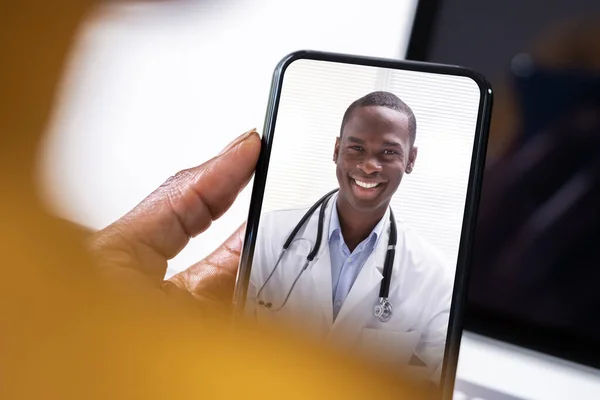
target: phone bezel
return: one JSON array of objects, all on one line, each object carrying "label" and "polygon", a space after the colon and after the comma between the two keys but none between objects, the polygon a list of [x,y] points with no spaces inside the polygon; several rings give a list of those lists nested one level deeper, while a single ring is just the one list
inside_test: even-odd
[{"label": "phone bezel", "polygon": [[490,84],[480,74],[462,67],[410,61],[406,61],[306,50],[301,50],[292,53],[283,58],[276,67],[273,75],[262,139],[262,146],[255,174],[246,228],[234,293],[233,301],[237,317],[242,312],[246,299],[254,250],[264,195],[272,144],[283,82],[286,69],[297,60],[311,60],[385,68],[468,77],[478,85],[480,92],[480,97],[473,149],[457,263],[450,316],[440,384],[443,398],[451,399],[452,396],[461,337],[469,273],[470,256],[479,201],[492,105],[492,90]]}]

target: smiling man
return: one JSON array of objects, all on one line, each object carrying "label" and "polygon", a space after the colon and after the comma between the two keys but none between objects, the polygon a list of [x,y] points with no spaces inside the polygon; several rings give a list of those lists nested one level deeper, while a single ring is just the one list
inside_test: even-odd
[{"label": "smiling man", "polygon": [[[368,94],[353,102],[346,111],[341,122],[340,136],[336,139],[333,156],[339,188],[323,206],[315,208],[304,224],[298,225],[309,209],[280,210],[263,214],[260,221],[251,274],[247,309],[256,318],[284,324],[339,345],[354,349],[381,362],[399,367],[412,367],[434,381],[438,379],[442,363],[452,295],[452,276],[437,252],[416,233],[393,217],[390,202],[405,175],[412,172],[417,157],[416,136],[416,118],[410,107],[392,93],[379,91]],[[375,310],[387,296],[390,314],[385,318]],[[382,297],[381,287],[389,279],[389,294]],[[395,247],[389,236],[395,228],[397,238]],[[390,258],[391,268],[385,270],[386,258]]]},{"label": "smiling man", "polygon": [[416,119],[411,109],[396,96],[388,92],[373,92],[357,100],[348,107],[343,118],[339,137],[336,141],[333,159],[337,166],[336,173],[340,188],[337,204],[338,216],[335,212],[333,217],[339,218],[342,234],[348,248],[351,252],[361,241],[366,239],[369,234],[384,217],[392,197],[397,190],[405,173],[411,174],[417,155],[417,148],[414,144],[416,136]]}]

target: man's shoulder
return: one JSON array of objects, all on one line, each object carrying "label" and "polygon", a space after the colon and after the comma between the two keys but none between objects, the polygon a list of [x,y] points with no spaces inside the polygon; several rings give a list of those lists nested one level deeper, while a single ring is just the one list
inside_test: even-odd
[{"label": "man's shoulder", "polygon": [[426,265],[429,269],[433,268],[434,269],[447,270],[449,267],[448,263],[442,252],[437,248],[422,234],[413,228],[402,222],[398,222],[397,226],[399,232],[402,232],[402,243],[404,250],[410,257],[414,261],[419,264]]},{"label": "man's shoulder", "polygon": [[267,211],[261,214],[260,224],[263,225],[277,224],[280,227],[289,225],[293,225],[295,226],[306,213],[310,207],[297,207],[295,208],[280,209]]},{"label": "man's shoulder", "polygon": [[261,214],[258,229],[257,243],[259,243],[258,251],[260,251],[260,245],[273,249],[279,249],[292,231],[299,222],[308,209],[308,207],[304,208],[294,208],[271,210],[265,212]]}]

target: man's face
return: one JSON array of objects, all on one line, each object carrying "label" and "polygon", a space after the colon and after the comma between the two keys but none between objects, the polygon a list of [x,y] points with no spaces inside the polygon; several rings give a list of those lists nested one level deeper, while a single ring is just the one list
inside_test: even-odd
[{"label": "man's face", "polygon": [[336,174],[340,187],[339,198],[355,210],[364,213],[375,212],[388,205],[391,198],[398,188],[404,174],[412,172],[417,153],[417,148],[411,145],[408,127],[408,119],[405,114],[385,107],[371,106],[369,107],[360,107],[354,110],[342,133],[342,137],[336,140],[334,155],[334,161],[337,165]]}]

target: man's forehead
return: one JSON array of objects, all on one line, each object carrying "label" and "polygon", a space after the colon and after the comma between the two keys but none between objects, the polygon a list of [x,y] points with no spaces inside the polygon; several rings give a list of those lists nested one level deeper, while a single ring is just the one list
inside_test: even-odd
[{"label": "man's forehead", "polygon": [[368,136],[372,138],[379,138],[383,139],[396,137],[403,140],[409,138],[408,116],[404,112],[381,106],[368,106],[364,107],[359,107],[354,110],[343,130],[343,137],[351,135],[355,138],[358,136]]},{"label": "man's forehead", "polygon": [[401,143],[400,137],[392,132],[389,133],[377,135],[369,135],[369,137],[365,137],[364,135],[357,135],[349,134],[344,136],[345,140],[352,143],[363,144],[369,141],[374,136],[378,139],[381,139],[383,145],[387,145],[392,146],[400,145]]}]

